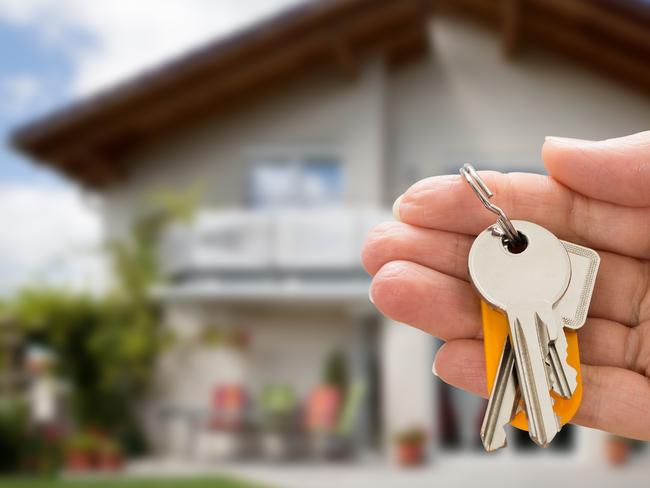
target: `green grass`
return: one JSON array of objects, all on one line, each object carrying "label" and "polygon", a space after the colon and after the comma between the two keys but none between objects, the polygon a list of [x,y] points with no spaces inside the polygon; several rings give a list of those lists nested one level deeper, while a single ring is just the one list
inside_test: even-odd
[{"label": "green grass", "polygon": [[202,478],[131,478],[126,477],[113,479],[91,478],[82,478],[73,480],[14,478],[0,478],[0,488],[173,488],[265,488],[260,485],[240,481],[224,477]]}]

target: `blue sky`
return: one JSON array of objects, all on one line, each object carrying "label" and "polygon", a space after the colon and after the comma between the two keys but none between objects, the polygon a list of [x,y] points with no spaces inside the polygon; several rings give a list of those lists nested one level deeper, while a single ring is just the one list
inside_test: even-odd
[{"label": "blue sky", "polygon": [[97,2],[85,0],[0,0],[0,135],[2,142],[0,149],[0,182],[14,182],[53,185],[63,185],[62,179],[48,171],[30,164],[8,147],[7,138],[11,128],[79,97],[92,93],[175,56],[181,55],[187,50],[302,0],[249,0],[242,2],[227,0],[168,0],[162,3],[152,0]]},{"label": "blue sky", "polygon": [[58,185],[63,181],[51,172],[32,164],[10,148],[8,138],[12,128],[49,110],[66,102],[70,97],[70,89],[73,72],[72,60],[58,47],[47,44],[32,28],[12,25],[6,22],[0,22],[0,135],[2,142],[0,149],[0,182],[9,182]]}]

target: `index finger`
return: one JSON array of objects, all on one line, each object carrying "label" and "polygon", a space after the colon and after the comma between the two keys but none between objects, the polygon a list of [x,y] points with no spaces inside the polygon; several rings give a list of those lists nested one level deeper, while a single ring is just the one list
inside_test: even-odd
[{"label": "index finger", "polygon": [[[528,220],[548,228],[559,237],[576,243],[599,249],[642,258],[650,257],[650,234],[638,230],[647,227],[647,209],[641,208],[624,207],[608,202],[591,199],[569,189],[550,177],[525,173],[515,173],[479,172],[494,194],[494,203],[502,208],[510,219]],[[397,200],[394,211],[401,221],[412,225],[460,233],[475,235],[496,221],[496,216],[484,208],[460,174],[425,178],[412,186]]]}]

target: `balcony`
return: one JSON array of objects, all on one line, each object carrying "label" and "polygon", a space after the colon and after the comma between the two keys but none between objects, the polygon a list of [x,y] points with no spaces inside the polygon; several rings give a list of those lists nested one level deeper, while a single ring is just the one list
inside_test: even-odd
[{"label": "balcony", "polygon": [[297,210],[277,212],[265,212],[238,210],[223,211],[206,209],[199,212],[191,224],[174,226],[167,233],[161,246],[160,257],[166,284],[156,289],[156,294],[164,299],[204,299],[277,301],[299,299],[305,301],[348,301],[367,300],[369,280],[360,262],[360,252],[363,241],[371,227],[390,217],[388,212],[374,208],[340,208],[324,210]]}]

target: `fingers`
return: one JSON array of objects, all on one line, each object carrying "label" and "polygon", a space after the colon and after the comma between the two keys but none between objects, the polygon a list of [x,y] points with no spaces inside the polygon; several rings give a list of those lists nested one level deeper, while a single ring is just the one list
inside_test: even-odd
[{"label": "fingers", "polygon": [[481,323],[479,303],[469,283],[408,261],[391,261],[378,270],[371,284],[370,293],[374,304],[383,314],[394,320],[415,326],[437,337],[447,340],[460,338],[477,337],[481,330]]},{"label": "fingers", "polygon": [[584,365],[582,369],[583,373],[583,397],[582,402],[573,422],[584,426],[603,430],[626,437],[642,440],[650,440],[650,383],[646,377],[632,371],[613,367]]},{"label": "fingers", "polygon": [[544,161],[550,175],[565,185],[577,192],[595,199],[608,201],[627,206],[650,207],[650,134],[650,130],[629,136],[601,141],[590,141],[575,139],[548,137],[542,151]]},{"label": "fingers", "polygon": [[372,275],[387,262],[397,260],[405,260],[414,262],[462,280],[469,281],[467,265],[469,250],[474,240],[473,236],[413,226],[399,222],[385,222],[373,228],[368,235],[362,253],[362,261],[367,272]]},{"label": "fingers", "polygon": [[[590,247],[643,258],[650,255],[650,233],[639,230],[647,229],[648,209],[623,207],[607,202],[589,199],[572,191],[551,178],[539,175],[521,173],[503,174],[492,172],[480,172],[482,176],[495,195],[494,203],[502,207],[510,218],[528,220],[548,228],[561,238]],[[425,179],[413,185],[402,195],[396,212],[404,223],[443,231],[475,235],[495,222],[495,215],[484,208],[461,176],[440,176]]]},{"label": "fingers", "polygon": [[[367,238],[362,255],[364,265],[369,274],[374,275],[378,269],[390,261],[399,260],[411,261],[459,279],[469,280],[467,268],[468,253],[474,238],[468,235],[418,227],[398,222],[386,222],[372,229]],[[645,265],[635,259],[601,251],[601,263],[590,311],[590,315],[632,325],[638,325],[642,295],[639,291],[646,288],[646,276]]]},{"label": "fingers", "polygon": [[487,388],[484,350],[482,341],[474,339],[460,339],[445,343],[438,350],[435,357],[433,369],[436,375],[441,378],[444,382],[485,398],[489,396]]},{"label": "fingers", "polygon": [[630,335],[634,329],[610,320],[594,318],[589,318],[586,323],[578,332],[580,358],[581,362],[590,365],[598,365],[625,368],[629,367],[628,348]]},{"label": "fingers", "polygon": [[[598,366],[582,365],[583,385],[583,398],[579,409],[572,422],[578,424],[607,431],[631,438],[650,440],[650,384],[645,376],[628,370],[607,366]],[[485,366],[482,341],[465,339],[448,342],[439,349],[434,364],[435,373],[445,382],[483,397],[488,396],[485,374]]]},{"label": "fingers", "polygon": [[[630,329],[620,324],[605,320],[597,319],[589,319],[585,325],[579,332],[579,346],[581,363],[593,366],[600,366],[628,368],[630,359],[627,347]],[[445,343],[439,350],[436,356],[435,368],[438,375],[450,383],[455,384],[454,378],[458,375],[476,377],[480,379],[470,391],[484,396],[488,393],[483,389],[485,381],[483,342],[478,340],[470,339],[458,339]]]}]

